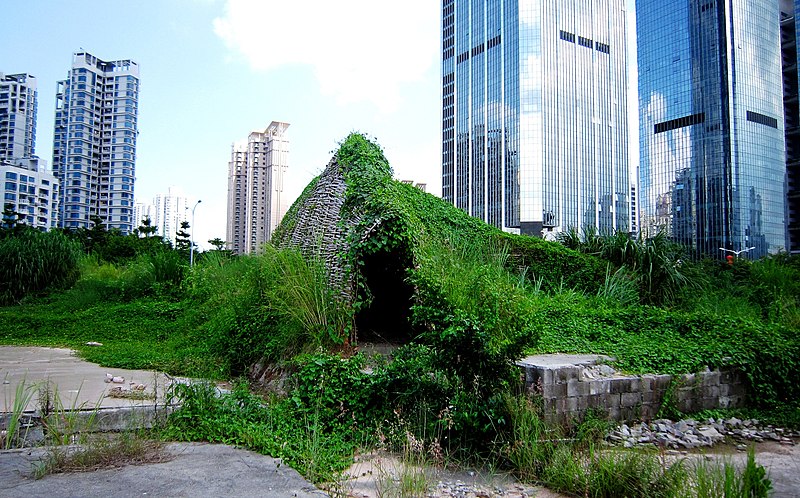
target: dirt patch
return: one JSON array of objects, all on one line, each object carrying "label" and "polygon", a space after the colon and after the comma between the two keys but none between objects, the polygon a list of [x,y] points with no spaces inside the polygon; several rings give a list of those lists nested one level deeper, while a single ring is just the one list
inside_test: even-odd
[{"label": "dirt patch", "polygon": [[523,484],[508,474],[473,469],[457,470],[432,466],[419,466],[406,463],[396,455],[383,452],[375,452],[358,456],[355,463],[345,472],[345,478],[338,485],[345,496],[356,498],[378,498],[382,496],[396,496],[402,488],[408,495],[432,497],[460,497],[467,498],[490,497],[504,497],[521,498],[525,497],[560,498],[565,496],[540,487]]}]

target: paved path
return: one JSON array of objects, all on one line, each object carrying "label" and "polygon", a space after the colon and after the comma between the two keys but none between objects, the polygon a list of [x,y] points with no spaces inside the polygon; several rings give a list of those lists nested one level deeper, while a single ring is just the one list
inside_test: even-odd
[{"label": "paved path", "polygon": [[[151,371],[106,368],[81,360],[72,350],[53,348],[0,346],[0,413],[11,412],[18,385],[22,383],[34,392],[26,408],[31,411],[39,407],[39,388],[49,381],[53,391],[57,393],[65,409],[85,409],[142,406],[153,405],[153,400],[137,400],[107,397],[109,390],[114,387],[130,388],[130,382],[147,385],[145,393],[152,394],[156,392],[161,400],[168,380],[163,374]],[[124,384],[105,383],[106,374],[124,378]]]}]

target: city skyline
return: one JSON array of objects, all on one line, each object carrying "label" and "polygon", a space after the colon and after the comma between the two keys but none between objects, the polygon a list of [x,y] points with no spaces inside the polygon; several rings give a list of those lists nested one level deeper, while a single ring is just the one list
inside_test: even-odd
[{"label": "city skyline", "polygon": [[[292,123],[292,155],[286,189],[289,204],[326,165],[338,142],[354,130],[366,133],[378,139],[398,176],[427,184],[430,191],[438,195],[441,178],[439,116],[438,5],[422,0],[414,0],[399,6],[352,0],[320,6],[321,15],[309,19],[303,6],[277,2],[237,0],[193,0],[147,1],[131,5],[80,0],[67,4],[53,0],[37,0],[24,5],[14,3],[5,7],[6,29],[0,31],[4,54],[1,70],[7,74],[28,73],[37,77],[39,98],[36,154],[50,163],[56,82],[63,79],[73,52],[86,51],[102,59],[130,58],[140,64],[142,85],[140,93],[135,195],[148,200],[171,185],[179,185],[189,197],[202,200],[196,211],[195,239],[202,248],[211,248],[206,240],[225,237],[227,168],[231,143],[241,138],[241,132],[275,119]],[[264,19],[282,19],[264,32]],[[398,21],[387,26],[373,20],[388,18]],[[408,35],[408,44],[397,43]],[[276,48],[264,51],[265,44]]]}]

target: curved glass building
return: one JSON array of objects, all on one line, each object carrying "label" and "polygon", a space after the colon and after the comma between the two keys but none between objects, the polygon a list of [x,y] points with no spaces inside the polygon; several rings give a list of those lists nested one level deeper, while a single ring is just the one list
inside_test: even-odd
[{"label": "curved glass building", "polygon": [[640,231],[647,236],[661,230],[699,254],[723,256],[726,250],[754,258],[786,248],[786,185],[779,3],[775,0],[636,0],[639,81],[640,149]]},{"label": "curved glass building", "polygon": [[538,235],[570,228],[594,227],[602,231],[629,230],[631,189],[628,175],[626,87],[625,6],[624,0],[442,0],[442,54],[443,198],[474,216],[506,230]]}]

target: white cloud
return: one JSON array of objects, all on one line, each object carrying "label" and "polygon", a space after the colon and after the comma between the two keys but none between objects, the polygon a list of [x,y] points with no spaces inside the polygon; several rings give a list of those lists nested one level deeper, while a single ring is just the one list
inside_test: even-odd
[{"label": "white cloud", "polygon": [[309,1],[227,0],[224,15],[214,20],[214,32],[234,51],[240,53],[255,70],[270,70],[287,65],[299,64],[311,66],[324,94],[335,96],[339,104],[369,101],[385,112],[393,111],[400,106],[400,90],[404,83],[420,80],[427,69],[438,59],[439,43],[439,3],[428,0],[408,0],[401,2],[380,2],[371,0]]}]

